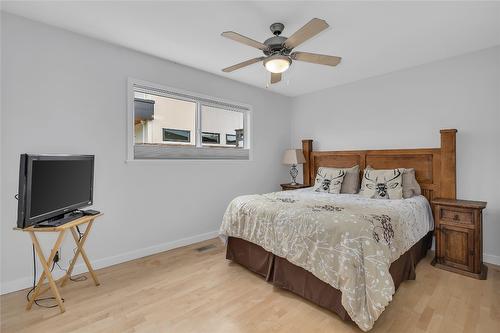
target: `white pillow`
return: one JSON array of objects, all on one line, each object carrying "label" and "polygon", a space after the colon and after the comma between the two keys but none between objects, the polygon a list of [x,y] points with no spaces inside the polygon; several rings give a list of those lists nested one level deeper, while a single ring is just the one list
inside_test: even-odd
[{"label": "white pillow", "polygon": [[361,195],[365,197],[380,199],[402,199],[403,195],[402,179],[403,169],[376,170],[367,167],[364,171],[360,192]]},{"label": "white pillow", "polygon": [[315,180],[314,190],[317,192],[324,192],[334,194],[339,194],[341,189],[342,183],[346,174],[346,170],[344,169],[333,168],[319,167],[317,173]]}]

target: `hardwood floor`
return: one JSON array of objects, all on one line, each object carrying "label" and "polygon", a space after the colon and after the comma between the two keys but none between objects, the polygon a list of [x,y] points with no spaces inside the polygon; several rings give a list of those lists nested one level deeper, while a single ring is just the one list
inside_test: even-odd
[{"label": "hardwood floor", "polygon": [[[218,238],[186,247],[136,260],[97,271],[102,286],[95,287],[90,279],[83,282],[71,282],[60,290],[65,299],[66,313],[60,314],[58,308],[48,309],[35,306],[31,311],[25,311],[26,290],[1,296],[1,332],[121,332],[352,332],[362,332],[354,324],[341,321],[336,315],[320,308],[289,292],[275,288],[260,277],[237,265],[224,259],[224,248]],[[417,281],[404,281],[391,303],[376,323],[372,332],[441,332],[452,333],[465,332],[498,333],[500,329],[500,267],[489,265],[488,280],[481,281],[438,269],[430,265],[431,257],[430,253],[417,267]],[[195,248],[213,243],[217,246],[201,254]]]}]

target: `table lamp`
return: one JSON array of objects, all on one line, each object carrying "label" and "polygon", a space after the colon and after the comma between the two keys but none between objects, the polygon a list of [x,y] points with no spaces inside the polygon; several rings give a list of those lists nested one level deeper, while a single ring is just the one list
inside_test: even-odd
[{"label": "table lamp", "polygon": [[285,151],[283,158],[283,164],[290,165],[291,165],[290,171],[290,175],[292,179],[292,185],[296,185],[296,178],[298,174],[297,165],[297,164],[301,164],[305,163],[305,159],[303,153],[301,149],[290,149]]}]

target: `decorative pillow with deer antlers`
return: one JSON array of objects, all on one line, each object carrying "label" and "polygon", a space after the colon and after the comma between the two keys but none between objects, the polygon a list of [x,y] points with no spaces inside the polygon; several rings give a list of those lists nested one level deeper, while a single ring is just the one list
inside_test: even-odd
[{"label": "decorative pillow with deer antlers", "polygon": [[402,199],[403,195],[402,176],[404,170],[401,169],[377,170],[369,168],[365,168],[360,191],[361,196],[378,199]]},{"label": "decorative pillow with deer antlers", "polygon": [[317,173],[315,180],[314,190],[317,192],[325,192],[333,194],[339,194],[340,192],[343,181],[346,174],[346,170],[344,169],[333,168],[319,167]]}]

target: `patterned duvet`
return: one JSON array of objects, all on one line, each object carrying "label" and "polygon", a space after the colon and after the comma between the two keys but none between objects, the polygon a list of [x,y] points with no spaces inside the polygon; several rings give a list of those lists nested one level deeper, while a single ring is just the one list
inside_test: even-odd
[{"label": "patterned duvet", "polygon": [[223,218],[220,233],[223,237],[238,237],[256,244],[278,256],[285,258],[290,262],[307,270],[323,281],[342,291],[342,303],[351,318],[362,330],[367,331],[373,327],[375,321],[392,299],[395,289],[389,270],[391,263],[408,250],[434,227],[429,202],[422,196],[399,200],[385,200],[364,198],[358,195],[318,193],[308,189],[256,195],[248,195],[235,198],[229,205]]}]

